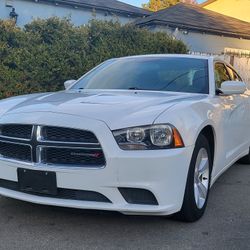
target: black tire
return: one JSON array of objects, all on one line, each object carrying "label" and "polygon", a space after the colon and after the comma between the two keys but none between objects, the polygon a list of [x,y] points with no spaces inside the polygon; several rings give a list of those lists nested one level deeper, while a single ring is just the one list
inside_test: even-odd
[{"label": "black tire", "polygon": [[249,151],[248,155],[247,155],[239,160],[238,162],[242,164],[250,164],[250,153]]},{"label": "black tire", "polygon": [[[187,222],[194,222],[200,219],[203,215],[206,209],[209,193],[211,179],[212,165],[211,151],[209,145],[208,141],[205,136],[201,134],[198,138],[195,147],[191,160],[186,186],[184,198],[182,207],[180,212],[176,214],[176,218],[179,220]],[[197,158],[199,152],[202,148],[206,149],[208,158],[209,166],[209,174],[208,189],[206,199],[204,204],[202,208],[198,208],[196,204],[194,190],[194,184],[195,166]]]}]

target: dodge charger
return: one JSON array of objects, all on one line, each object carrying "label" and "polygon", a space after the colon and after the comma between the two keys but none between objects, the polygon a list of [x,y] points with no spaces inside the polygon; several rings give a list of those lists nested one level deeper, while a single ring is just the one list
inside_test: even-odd
[{"label": "dodge charger", "polygon": [[201,218],[205,211],[211,187],[219,176],[238,160],[244,163],[250,163],[249,149],[250,145],[250,93],[241,77],[232,66],[222,60],[210,57],[187,55],[149,55],[119,58],[107,60],[77,80],[65,81],[65,90],[54,93],[38,93],[8,98],[0,101],[0,195],[38,204],[86,209],[118,211],[125,214],[152,215],[174,215],[184,221],[192,222]]}]

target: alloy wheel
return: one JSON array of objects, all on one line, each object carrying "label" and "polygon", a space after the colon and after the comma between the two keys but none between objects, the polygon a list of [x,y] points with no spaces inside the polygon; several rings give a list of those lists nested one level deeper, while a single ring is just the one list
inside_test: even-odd
[{"label": "alloy wheel", "polygon": [[194,195],[196,204],[199,209],[202,209],[206,201],[208,193],[209,187],[209,181],[210,175],[209,162],[207,150],[205,148],[201,148],[197,156],[195,168],[194,179]]}]

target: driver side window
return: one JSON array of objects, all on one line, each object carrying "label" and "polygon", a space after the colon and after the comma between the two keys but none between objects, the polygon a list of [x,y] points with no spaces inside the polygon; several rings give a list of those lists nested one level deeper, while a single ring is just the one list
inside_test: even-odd
[{"label": "driver side window", "polygon": [[230,81],[231,79],[225,66],[223,63],[216,63],[215,66],[215,79],[216,87],[217,89],[221,88],[221,84],[225,81]]}]

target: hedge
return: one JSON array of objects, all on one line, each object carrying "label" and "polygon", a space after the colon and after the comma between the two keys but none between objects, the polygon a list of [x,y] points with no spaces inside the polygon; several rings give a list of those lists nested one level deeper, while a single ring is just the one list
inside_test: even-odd
[{"label": "hedge", "polygon": [[34,92],[55,91],[59,90],[63,88],[63,82],[68,79],[76,79],[96,65],[109,58],[140,54],[159,53],[187,53],[187,48],[182,42],[173,39],[163,32],[152,33],[145,29],[141,29],[131,25],[122,26],[117,22],[111,22],[92,20],[88,25],[76,27],[68,19],[51,18],[46,20],[36,20],[26,26],[22,29],[15,26],[14,22],[0,20],[0,98]]}]

